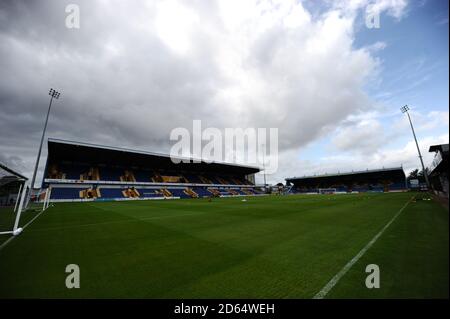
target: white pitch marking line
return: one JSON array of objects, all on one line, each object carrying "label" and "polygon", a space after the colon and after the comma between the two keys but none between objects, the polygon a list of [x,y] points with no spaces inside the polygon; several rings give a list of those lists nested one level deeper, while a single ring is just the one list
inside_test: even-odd
[{"label": "white pitch marking line", "polygon": [[394,216],[380,231],[380,232],[376,234],[368,244],[342,268],[313,298],[314,299],[323,299],[328,293],[339,281],[350,269],[370,248],[378,239],[384,232],[395,220],[400,214],[407,206],[411,201],[412,197]]},{"label": "white pitch marking line", "polygon": [[[49,208],[47,206],[47,208],[38,213],[37,215],[30,220],[27,224],[22,227],[23,230],[27,227],[35,220],[45,211]],[[11,237],[0,245],[0,251],[8,245],[16,236],[11,236]]]},{"label": "white pitch marking line", "polygon": [[11,237],[4,242],[0,245],[0,251],[10,243],[8,242],[10,242],[16,237],[14,236]]},{"label": "white pitch marking line", "polygon": [[22,227],[23,229],[23,230],[27,227],[43,213],[48,209],[48,207],[46,208],[40,212],[34,217],[26,224]]}]

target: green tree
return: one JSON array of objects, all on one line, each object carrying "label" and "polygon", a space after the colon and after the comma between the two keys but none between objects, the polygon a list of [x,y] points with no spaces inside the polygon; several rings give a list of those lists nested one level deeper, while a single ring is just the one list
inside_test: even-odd
[{"label": "green tree", "polygon": [[407,180],[408,182],[413,179],[418,179],[420,183],[425,183],[425,179],[423,170],[415,169],[414,170],[410,172],[407,178]]}]

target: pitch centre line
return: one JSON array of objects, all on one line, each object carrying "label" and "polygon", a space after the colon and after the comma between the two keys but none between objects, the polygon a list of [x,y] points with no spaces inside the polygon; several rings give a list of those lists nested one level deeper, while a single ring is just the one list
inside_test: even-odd
[{"label": "pitch centre line", "polygon": [[368,244],[341,269],[313,298],[314,299],[323,299],[328,293],[351,268],[371,247],[385,231],[396,219],[408,205],[412,199],[411,197],[406,203],[393,217],[372,239]]}]

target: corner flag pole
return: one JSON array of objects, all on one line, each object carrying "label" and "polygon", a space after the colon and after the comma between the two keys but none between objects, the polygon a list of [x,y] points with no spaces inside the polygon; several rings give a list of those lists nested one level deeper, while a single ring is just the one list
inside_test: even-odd
[{"label": "corner flag pole", "polygon": [[30,190],[28,194],[25,207],[29,207],[28,206],[31,196],[31,194],[33,190],[37,172],[39,164],[40,157],[45,134],[51,109],[53,98],[58,99],[59,99],[60,93],[55,90],[52,87],[49,92],[50,97],[51,96],[48,109],[44,126],[41,138],[40,145],[37,157],[33,174],[30,186]]},{"label": "corner flag pole", "polygon": [[264,176],[263,174],[264,178],[264,189],[266,189],[266,179],[265,164],[265,152],[266,150],[265,145],[264,143],[263,158],[263,168]]}]

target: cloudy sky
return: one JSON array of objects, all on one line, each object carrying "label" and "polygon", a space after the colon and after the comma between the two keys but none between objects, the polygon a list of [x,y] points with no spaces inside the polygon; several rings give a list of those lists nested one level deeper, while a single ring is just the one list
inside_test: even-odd
[{"label": "cloudy sky", "polygon": [[[167,153],[173,144],[168,137],[175,126],[191,129],[193,120],[201,119],[203,127],[279,128],[278,172],[268,177],[268,182],[280,182],[286,177],[403,165],[406,171],[418,167],[419,163],[407,120],[398,109],[403,105],[409,104],[426,163],[430,163],[429,144],[448,143],[449,120],[448,2],[439,0],[390,0],[320,1],[188,0],[34,1],[2,0],[0,5],[0,159],[30,177],[32,171],[48,104],[50,86],[62,92],[52,111],[46,136],[72,140]],[[68,4],[77,4],[80,10],[80,28],[66,28],[66,9]],[[379,28],[368,28],[366,24],[368,7],[380,11]],[[47,156],[44,148],[41,170]]]}]

